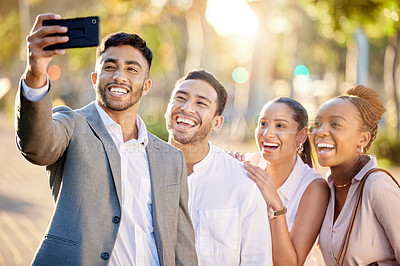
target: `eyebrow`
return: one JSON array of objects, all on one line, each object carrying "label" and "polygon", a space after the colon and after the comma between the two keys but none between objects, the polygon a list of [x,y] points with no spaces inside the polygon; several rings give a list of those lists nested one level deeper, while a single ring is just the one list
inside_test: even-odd
[{"label": "eyebrow", "polygon": [[[289,123],[289,121],[285,119],[281,118],[275,118],[274,121],[283,121]],[[268,120],[268,118],[264,117],[259,118],[260,121],[264,120]]]},{"label": "eyebrow", "polygon": [[[204,100],[211,104],[212,102],[209,98],[201,95],[195,94],[194,96]],[[189,93],[186,92],[182,90],[178,90],[177,92],[176,90],[176,94],[180,93],[185,95],[189,96]]]},{"label": "eyebrow", "polygon": [[[132,60],[127,60],[123,62],[125,63],[123,64],[128,65],[135,65],[139,67],[141,70],[142,68],[142,67],[139,62]],[[119,61],[113,58],[108,58],[106,59],[105,59],[104,63],[115,63],[115,64]]]},{"label": "eyebrow", "polygon": [[[347,121],[343,116],[337,115],[332,115],[327,118],[332,119],[340,119],[346,121]],[[322,116],[318,115],[314,118],[317,119],[322,118],[320,117]]]}]

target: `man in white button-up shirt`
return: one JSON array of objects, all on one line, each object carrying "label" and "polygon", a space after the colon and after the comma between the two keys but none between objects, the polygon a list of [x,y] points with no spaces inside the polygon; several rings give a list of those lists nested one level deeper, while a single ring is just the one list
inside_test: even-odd
[{"label": "man in white button-up shirt", "polygon": [[66,28],[58,26],[42,26],[43,20],[61,18],[54,14],[38,15],[28,39],[28,58],[26,71],[21,80],[21,86],[16,98],[16,117],[17,145],[23,155],[33,163],[46,166],[55,204],[55,208],[50,224],[32,263],[36,265],[152,265],[197,265],[193,229],[187,206],[187,181],[183,153],[157,138],[148,132],[142,120],[137,114],[141,97],[147,94],[151,86],[149,76],[152,54],[145,41],[135,34],[115,33],[105,37],[97,51],[96,71],[92,75],[93,86],[97,95],[96,101],[79,110],[73,110],[63,105],[52,110],[50,84],[46,75],[47,66],[54,56],[64,54],[64,50],[42,50],[48,45],[65,42],[69,39],[61,36],[50,37],[46,35],[67,32]]},{"label": "man in white button-up shirt", "polygon": [[183,151],[185,158],[188,175],[189,195],[188,205],[195,232],[196,249],[200,265],[272,265],[272,249],[269,223],[266,204],[258,188],[248,177],[241,163],[211,144],[209,140],[212,132],[218,130],[222,126],[223,120],[222,113],[226,104],[227,94],[222,84],[210,73],[204,70],[193,70],[177,82],[172,94],[165,117],[166,117],[170,143]]}]

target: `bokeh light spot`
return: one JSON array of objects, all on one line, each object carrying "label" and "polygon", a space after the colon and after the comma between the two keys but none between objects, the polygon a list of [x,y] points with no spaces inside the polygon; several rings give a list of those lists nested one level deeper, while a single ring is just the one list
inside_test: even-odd
[{"label": "bokeh light spot", "polygon": [[295,67],[294,71],[294,75],[295,77],[298,76],[302,75],[303,76],[308,76],[306,77],[310,76],[310,73],[307,67],[303,65],[299,65]]},{"label": "bokeh light spot", "polygon": [[60,78],[61,74],[61,70],[59,66],[55,64],[51,66],[50,66],[47,72],[49,77],[51,81],[54,81]]},{"label": "bokeh light spot", "polygon": [[234,69],[232,73],[232,77],[235,82],[238,83],[244,83],[248,80],[249,76],[249,75],[248,71],[244,68],[243,67],[239,67],[235,69]]}]

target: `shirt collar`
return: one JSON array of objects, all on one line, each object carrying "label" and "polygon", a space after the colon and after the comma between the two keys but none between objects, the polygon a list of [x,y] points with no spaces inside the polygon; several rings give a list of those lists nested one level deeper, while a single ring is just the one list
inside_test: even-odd
[{"label": "shirt collar", "polygon": [[196,163],[193,167],[193,173],[198,174],[205,170],[206,169],[208,169],[209,165],[212,163],[214,155],[215,150],[218,149],[218,148],[211,144],[213,143],[209,142],[208,141],[209,150],[206,156],[200,162]]},{"label": "shirt collar", "polygon": [[[148,136],[146,127],[144,122],[138,114],[137,113],[136,120],[136,125],[138,129],[138,138],[129,140],[127,143],[141,143],[146,147],[148,143]],[[101,118],[101,119],[107,130],[110,134],[110,130],[111,130],[116,127],[121,131],[121,126],[114,121],[99,105],[97,101],[95,101],[95,106]]]},{"label": "shirt collar", "polygon": [[289,176],[286,180],[278,189],[279,192],[288,200],[290,200],[296,192],[296,189],[301,181],[301,177],[303,176],[304,170],[305,165],[299,155],[296,156],[296,161],[294,167]]},{"label": "shirt collar", "polygon": [[[367,155],[363,155],[366,156],[368,156],[370,160],[366,163],[366,164],[354,177],[354,179],[360,181],[369,170],[373,168],[377,168],[378,167],[377,162],[375,157]],[[326,175],[328,180],[329,185],[330,184],[333,183],[333,178],[329,169]]]}]

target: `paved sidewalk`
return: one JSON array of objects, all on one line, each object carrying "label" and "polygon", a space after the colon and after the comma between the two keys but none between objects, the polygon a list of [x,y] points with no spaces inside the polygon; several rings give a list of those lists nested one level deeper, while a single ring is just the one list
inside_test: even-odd
[{"label": "paved sidewalk", "polygon": [[0,167],[1,171],[0,186],[0,266],[7,265],[7,266],[20,265],[29,265],[36,250],[45,231],[52,212],[53,206],[50,189],[48,189],[47,178],[44,167],[39,167],[32,164],[25,160],[16,149],[14,133],[12,121],[6,119],[4,114],[0,112]]},{"label": "paved sidewalk", "polygon": [[[14,133],[12,121],[6,119],[4,114],[0,111],[0,168],[1,172],[0,185],[0,266],[29,265],[34,254],[46,229],[48,223],[53,209],[53,205],[51,196],[44,167],[39,167],[32,164],[25,160],[16,149]],[[400,178],[400,166],[389,170],[398,178]],[[240,150],[239,146],[231,145],[231,150]]]}]

